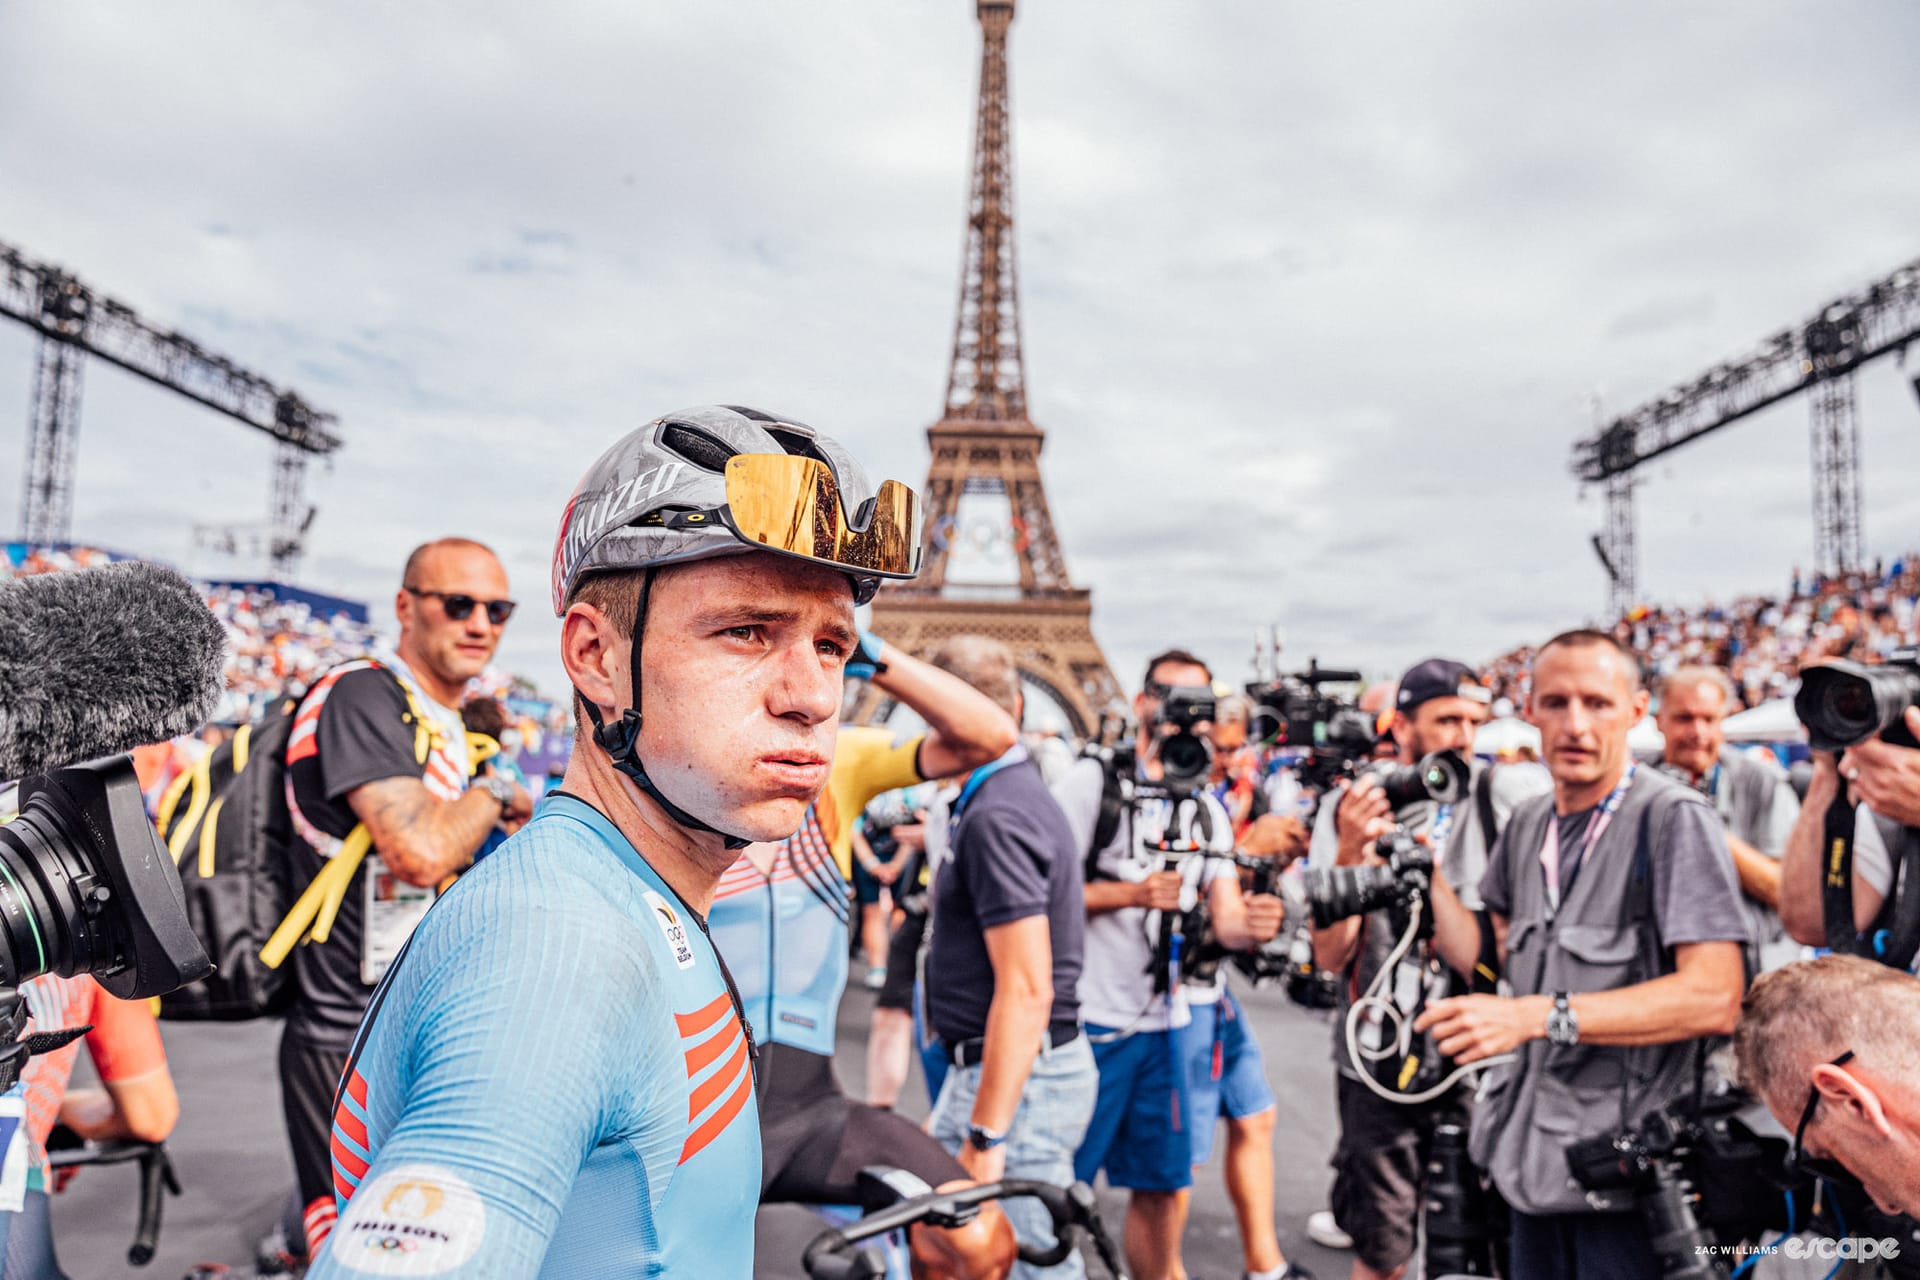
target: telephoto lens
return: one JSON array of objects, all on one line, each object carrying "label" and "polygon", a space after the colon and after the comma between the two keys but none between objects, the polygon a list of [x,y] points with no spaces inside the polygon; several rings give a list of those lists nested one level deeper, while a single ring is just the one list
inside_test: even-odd
[{"label": "telephoto lens", "polygon": [[1862,743],[1877,735],[1890,743],[1910,747],[1920,746],[1904,724],[1904,711],[1920,702],[1920,653],[1910,649],[1898,651],[1888,663],[1874,667],[1843,660],[1804,668],[1794,702],[1795,713],[1807,730],[1809,744],[1815,751],[1834,752]]},{"label": "telephoto lens", "polygon": [[1443,1123],[1436,1126],[1426,1166],[1427,1174],[1424,1228],[1425,1232],[1424,1275],[1439,1280],[1449,1276],[1493,1276],[1491,1203],[1468,1153],[1468,1132],[1459,1124]]},{"label": "telephoto lens", "polygon": [[1415,765],[1395,765],[1377,769],[1375,774],[1391,806],[1396,810],[1428,799],[1441,804],[1456,804],[1465,799],[1471,784],[1470,767],[1462,756],[1453,750],[1430,753]]}]

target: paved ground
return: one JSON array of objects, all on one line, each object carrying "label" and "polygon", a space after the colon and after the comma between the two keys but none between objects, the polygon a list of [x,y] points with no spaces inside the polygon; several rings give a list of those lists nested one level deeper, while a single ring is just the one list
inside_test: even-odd
[{"label": "paved ground", "polygon": [[[128,1267],[124,1251],[133,1231],[135,1176],[130,1167],[88,1170],[53,1205],[62,1265],[75,1280],[138,1275],[174,1280],[199,1262],[244,1266],[251,1261],[252,1244],[269,1228],[285,1202],[293,1171],[284,1149],[274,1064],[279,1025],[196,1026],[169,1024],[164,1032],[183,1103],[182,1121],[170,1147],[186,1193],[168,1202],[159,1256],[147,1269]],[[1329,1033],[1324,1024],[1288,1003],[1276,990],[1245,995],[1281,1103],[1275,1142],[1279,1236],[1290,1257],[1311,1267],[1324,1280],[1346,1275],[1349,1255],[1331,1253],[1304,1239],[1305,1215],[1324,1206],[1334,1128]],[[1231,1280],[1240,1274],[1237,1235],[1216,1167],[1202,1173],[1186,1242],[1186,1262],[1196,1280]],[[772,1280],[802,1280],[797,1257],[821,1222],[804,1211],[781,1207],[760,1215],[757,1276]],[[861,1088],[870,995],[850,992],[841,1015],[841,1075],[850,1091]],[[916,1074],[903,1110],[924,1115],[926,1096]],[[1117,1235],[1121,1201],[1106,1196],[1107,1220]]]}]

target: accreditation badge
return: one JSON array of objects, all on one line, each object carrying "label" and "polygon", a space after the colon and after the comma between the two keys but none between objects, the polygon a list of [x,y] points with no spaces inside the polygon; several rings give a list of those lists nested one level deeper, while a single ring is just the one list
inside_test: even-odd
[{"label": "accreditation badge", "polygon": [[387,868],[377,854],[369,853],[363,865],[363,888],[364,898],[361,979],[367,985],[378,984],[432,904],[435,896],[433,889],[411,885]]}]

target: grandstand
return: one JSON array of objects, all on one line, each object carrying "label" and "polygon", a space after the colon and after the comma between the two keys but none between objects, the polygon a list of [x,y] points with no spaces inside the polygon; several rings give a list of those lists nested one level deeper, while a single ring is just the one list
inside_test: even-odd
[{"label": "grandstand", "polygon": [[[1803,580],[1797,570],[1786,590],[1775,596],[1747,596],[1723,605],[1709,601],[1695,607],[1636,605],[1610,624],[1612,633],[1638,655],[1650,679],[1690,663],[1709,663],[1729,670],[1746,708],[1791,695],[1803,663],[1837,657],[1878,663],[1899,647],[1920,643],[1920,552],[1908,552],[1888,564],[1882,560],[1866,571]],[[1535,650],[1529,645],[1498,656],[1482,672],[1498,699],[1524,706],[1528,665]]]},{"label": "grandstand", "polygon": [[[227,688],[212,722],[229,728],[260,717],[277,697],[302,694],[318,676],[335,665],[387,647],[371,622],[367,603],[277,583],[252,581],[198,581],[209,607],[226,629],[230,650],[226,671]],[[547,701],[524,679],[490,666],[473,684],[468,694],[504,700],[516,723],[518,763],[532,777],[564,768],[570,723],[566,710]],[[139,557],[113,550],[70,544],[40,545],[12,541],[1,545],[0,572],[13,579],[45,572],[71,571]]]}]

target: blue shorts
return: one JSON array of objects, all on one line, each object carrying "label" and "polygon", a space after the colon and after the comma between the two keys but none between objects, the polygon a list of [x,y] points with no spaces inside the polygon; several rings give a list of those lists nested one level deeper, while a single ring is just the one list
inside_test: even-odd
[{"label": "blue shorts", "polygon": [[1189,1127],[1191,1114],[1184,1070],[1174,1032],[1140,1032],[1103,1042],[1114,1029],[1088,1023],[1085,1030],[1092,1042],[1098,1074],[1098,1093],[1093,1116],[1074,1159],[1075,1178],[1090,1183],[1103,1168],[1110,1187],[1165,1193],[1184,1189],[1192,1185]]},{"label": "blue shorts", "polygon": [[1267,1082],[1263,1054],[1243,1012],[1229,990],[1215,1005],[1192,1005],[1193,1021],[1176,1033],[1186,1071],[1193,1121],[1189,1128],[1193,1165],[1204,1165],[1210,1160],[1218,1118],[1241,1119],[1276,1107],[1276,1099]]}]

